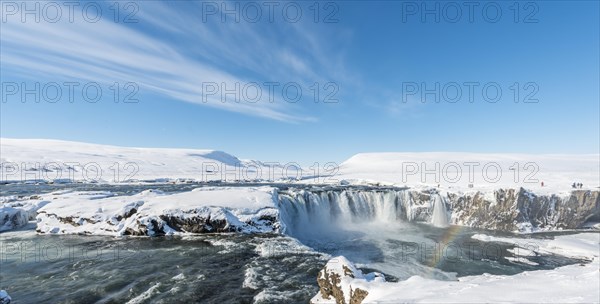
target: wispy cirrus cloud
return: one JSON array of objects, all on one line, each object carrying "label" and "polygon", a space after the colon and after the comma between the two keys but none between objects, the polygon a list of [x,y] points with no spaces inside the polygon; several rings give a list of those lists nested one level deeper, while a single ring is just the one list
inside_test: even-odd
[{"label": "wispy cirrus cloud", "polygon": [[[270,119],[295,122],[315,120],[312,115],[303,115],[300,106],[282,101],[278,95],[272,103],[265,93],[256,103],[225,101],[214,95],[203,97],[202,82],[224,83],[231,89],[235,83],[294,82],[306,87],[315,82],[339,81],[340,64],[339,55],[332,55],[323,48],[327,40],[314,32],[310,32],[300,23],[251,23],[221,22],[220,18],[213,18],[204,23],[201,14],[201,1],[169,3],[149,1],[135,3],[140,8],[135,17],[137,23],[115,22],[109,15],[94,23],[79,19],[72,22],[64,18],[55,23],[41,22],[20,22],[18,17],[3,23],[1,39],[2,45],[1,60],[3,69],[23,74],[36,81],[54,81],[58,79],[93,81],[101,83],[124,82],[135,82],[143,89],[177,100]],[[4,79],[10,78],[11,74],[4,72]]]}]

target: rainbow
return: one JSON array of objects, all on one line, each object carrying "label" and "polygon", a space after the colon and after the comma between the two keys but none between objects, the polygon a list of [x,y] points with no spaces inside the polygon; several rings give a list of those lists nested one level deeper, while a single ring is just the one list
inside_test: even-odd
[{"label": "rainbow", "polygon": [[[433,272],[434,268],[439,268],[440,265],[445,257],[444,256],[444,249],[449,246],[456,247],[452,245],[457,237],[461,234],[461,232],[468,228],[468,227],[456,225],[452,225],[446,228],[439,228],[441,229],[445,229],[444,233],[441,237],[436,243],[436,247],[434,253],[430,256],[426,255],[428,258],[424,264],[431,268],[430,272]],[[454,258],[454,256],[450,256],[450,258]]]}]

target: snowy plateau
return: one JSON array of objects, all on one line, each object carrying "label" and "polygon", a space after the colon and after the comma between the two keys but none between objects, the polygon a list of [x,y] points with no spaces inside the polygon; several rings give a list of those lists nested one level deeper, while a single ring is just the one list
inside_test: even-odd
[{"label": "snowy plateau", "polygon": [[[303,242],[309,234],[307,230],[327,230],[334,226],[354,225],[358,223],[419,223],[442,229],[464,227],[504,233],[506,237],[478,234],[471,236],[476,241],[515,244],[515,257],[534,264],[527,257],[543,254],[581,259],[587,262],[542,270],[525,271],[512,275],[484,274],[460,277],[454,280],[438,280],[415,275],[400,281],[386,281],[385,269],[366,272],[345,256],[327,256],[327,262],[316,278],[320,291],[311,299],[311,303],[369,303],[544,302],[600,302],[599,260],[600,240],[600,155],[550,155],[447,153],[367,153],[355,155],[332,170],[318,174],[295,163],[281,164],[241,159],[221,151],[185,149],[131,148],[52,140],[2,139],[0,147],[2,195],[0,199],[0,231],[9,232],[34,229],[39,235],[98,235],[118,237],[131,236],[186,236],[210,233],[270,234],[291,236]],[[10,187],[51,187],[34,195],[21,195]],[[553,235],[543,239],[529,239],[529,235],[550,232],[574,232],[566,235]],[[11,297],[3,290],[0,301]],[[129,191],[120,191],[125,185]]]}]

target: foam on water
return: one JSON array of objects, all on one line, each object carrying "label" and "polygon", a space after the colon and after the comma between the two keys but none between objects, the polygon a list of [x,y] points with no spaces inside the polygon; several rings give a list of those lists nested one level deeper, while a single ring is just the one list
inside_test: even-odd
[{"label": "foam on water", "polygon": [[151,298],[154,293],[158,291],[157,290],[161,285],[161,283],[159,282],[150,287],[150,288],[141,294],[132,299],[127,302],[127,304],[136,304],[143,303],[147,300]]},{"label": "foam on water", "polygon": [[[457,277],[484,273],[513,274],[527,270],[546,269],[577,262],[544,256],[532,256],[510,244],[492,244],[503,253],[499,259],[484,257],[449,263],[435,259],[436,245],[451,242],[459,245],[463,242],[486,243],[471,237],[475,232],[467,228],[446,227],[448,223],[446,204],[442,196],[432,193],[430,203],[415,207],[408,192],[394,189],[376,190],[336,189],[338,190],[296,190],[280,191],[279,211],[285,233],[289,235],[203,235],[176,237],[142,238],[113,238],[90,236],[40,236],[31,231],[13,231],[2,234],[6,243],[25,244],[33,255],[38,247],[58,245],[74,253],[87,252],[86,256],[66,256],[50,261],[39,261],[34,258],[24,261],[20,252],[7,251],[1,269],[7,273],[22,273],[23,275],[5,277],[11,296],[25,302],[67,302],[76,299],[81,302],[115,302],[140,301],[186,303],[197,301],[225,303],[229,301],[264,303],[306,303],[318,290],[316,279],[318,273],[332,256],[343,255],[360,267],[383,272],[388,280],[405,280],[415,275],[443,280],[453,280]],[[422,220],[424,209],[434,210],[426,214],[428,223],[417,223],[413,221],[418,215]],[[75,292],[69,294],[60,293],[66,288]],[[449,231],[456,231],[452,238],[447,237]],[[121,191],[128,192],[129,188],[124,187]]]}]

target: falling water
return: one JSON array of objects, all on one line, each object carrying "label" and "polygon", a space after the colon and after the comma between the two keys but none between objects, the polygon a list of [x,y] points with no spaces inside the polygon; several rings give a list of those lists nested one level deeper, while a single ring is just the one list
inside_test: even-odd
[{"label": "falling water", "polygon": [[430,197],[430,203],[414,201],[408,191],[387,189],[381,191],[352,189],[320,190],[290,189],[279,193],[280,214],[285,233],[292,236],[297,237],[315,232],[320,233],[330,231],[343,226],[356,226],[357,224],[374,223],[378,224],[426,221],[437,227],[448,227],[448,212],[443,199],[438,193],[432,193]]},{"label": "falling water", "polygon": [[437,227],[446,227],[448,226],[448,222],[446,205],[441,196],[439,194],[437,195],[432,196],[433,200],[433,207],[432,224]]},{"label": "falling water", "polygon": [[381,223],[405,221],[407,217],[403,191],[356,191],[352,190],[334,191],[313,191],[297,190],[279,194],[280,210],[286,233],[296,237],[300,233],[304,233],[308,230],[317,231],[328,230],[338,225],[366,222],[376,222]]}]

